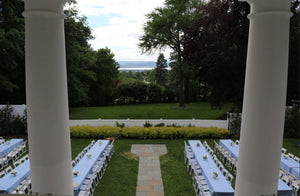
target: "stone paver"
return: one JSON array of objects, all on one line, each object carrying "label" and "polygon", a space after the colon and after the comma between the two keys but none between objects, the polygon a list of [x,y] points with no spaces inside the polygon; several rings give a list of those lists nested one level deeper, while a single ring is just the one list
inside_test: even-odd
[{"label": "stone paver", "polygon": [[167,149],[165,144],[157,144],[149,145],[137,144],[133,144],[131,150],[131,152],[138,155],[139,157],[139,164],[138,179],[136,191],[136,196],[150,196],[154,195],[157,196],[164,195],[163,182],[162,182],[159,156],[163,155],[167,153]]}]

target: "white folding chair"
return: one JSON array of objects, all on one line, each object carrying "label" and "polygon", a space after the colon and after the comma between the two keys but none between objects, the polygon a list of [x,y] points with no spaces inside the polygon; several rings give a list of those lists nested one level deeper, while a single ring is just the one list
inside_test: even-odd
[{"label": "white folding chair", "polygon": [[292,190],[293,188],[293,195],[296,196],[297,196],[298,192],[300,188],[300,182],[294,181],[293,182],[291,185]]},{"label": "white folding chair", "polygon": [[11,170],[12,172],[12,167],[10,166],[8,166],[8,167],[3,170],[6,172],[7,175]]},{"label": "white folding chair", "polygon": [[20,159],[14,162],[13,163],[14,167],[16,167],[20,165],[21,164],[21,160]]},{"label": "white folding chair", "polygon": [[293,153],[288,153],[288,155],[289,157],[294,159],[295,155],[291,154]]},{"label": "white folding chair", "polygon": [[4,170],[2,171],[0,171],[0,178],[4,177],[6,175],[6,171]]},{"label": "white folding chair", "polygon": [[298,162],[300,162],[300,158],[296,156],[294,156],[294,160]]},{"label": "white folding chair", "polygon": [[233,175],[228,172],[226,179],[226,180],[230,182],[230,184],[231,184],[234,177],[233,176]]},{"label": "white folding chair", "polygon": [[238,141],[237,139],[235,142],[236,145],[239,145],[240,143],[239,139]]},{"label": "white folding chair", "polygon": [[290,183],[290,179],[288,175],[283,175],[281,178],[281,179],[285,184],[289,185]]},{"label": "white folding chair", "polygon": [[283,148],[282,148],[281,152],[284,153],[286,153],[287,149]]}]

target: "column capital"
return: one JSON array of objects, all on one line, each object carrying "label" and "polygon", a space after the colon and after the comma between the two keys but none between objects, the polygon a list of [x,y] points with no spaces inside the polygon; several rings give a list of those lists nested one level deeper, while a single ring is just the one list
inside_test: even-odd
[{"label": "column capital", "polygon": [[291,0],[238,0],[248,2],[251,6],[251,14],[261,13],[266,12],[272,12],[276,11],[283,12],[290,12],[290,10]]},{"label": "column capital", "polygon": [[69,0],[23,0],[25,4],[25,9],[23,15],[26,15],[27,13],[40,12],[44,12],[51,13],[55,14],[62,15],[64,14],[63,9],[64,4]]}]

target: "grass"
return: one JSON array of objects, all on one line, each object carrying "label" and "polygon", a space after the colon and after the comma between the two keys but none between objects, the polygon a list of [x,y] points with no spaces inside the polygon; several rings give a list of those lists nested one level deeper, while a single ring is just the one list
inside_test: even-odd
[{"label": "grass", "polygon": [[178,107],[177,103],[151,104],[146,104],[124,105],[114,106],[92,107],[84,107],[70,108],[70,120],[79,119],[99,119],[97,118],[106,119],[161,119],[159,118],[168,119],[193,119],[191,118],[200,119],[216,119],[232,109],[233,104],[227,103],[223,106],[221,110],[218,109],[212,110],[210,104],[205,102],[198,103],[194,103],[188,104],[183,108]]},{"label": "grass", "polygon": [[[132,143],[133,144],[166,144],[168,152],[167,154],[160,157],[161,169],[165,194],[167,196],[175,195],[186,196],[195,195],[192,184],[192,179],[186,171],[186,166],[184,163],[183,155],[184,147],[183,140],[116,140],[114,144],[115,152],[101,181],[97,187],[94,195],[114,196],[119,195],[134,196],[136,192],[138,169],[138,157],[130,153]],[[72,156],[74,159],[80,151],[92,141],[89,139],[72,139]],[[287,149],[287,152],[291,152],[297,156],[299,153],[299,147],[296,146],[300,139],[284,139],[283,143],[283,147]],[[214,148],[213,140],[206,140],[209,145]],[[236,182],[234,178],[233,183]]]}]

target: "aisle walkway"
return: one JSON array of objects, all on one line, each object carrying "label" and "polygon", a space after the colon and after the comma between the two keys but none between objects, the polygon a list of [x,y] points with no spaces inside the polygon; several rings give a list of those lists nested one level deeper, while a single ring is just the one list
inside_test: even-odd
[{"label": "aisle walkway", "polygon": [[138,155],[139,157],[139,164],[138,179],[136,191],[136,196],[157,196],[164,195],[163,183],[162,181],[159,156],[163,155],[167,153],[167,149],[165,145],[166,144],[156,145],[151,145],[133,144],[131,150],[131,152]]}]

